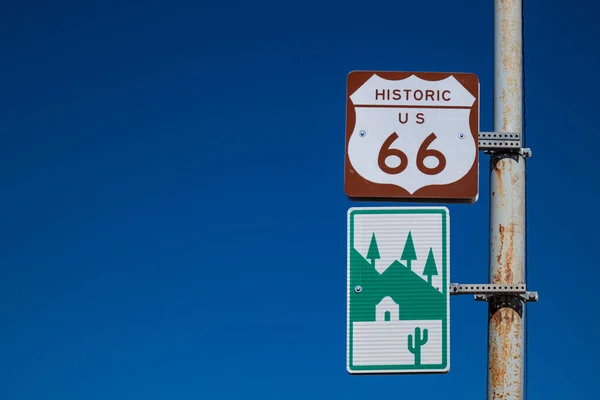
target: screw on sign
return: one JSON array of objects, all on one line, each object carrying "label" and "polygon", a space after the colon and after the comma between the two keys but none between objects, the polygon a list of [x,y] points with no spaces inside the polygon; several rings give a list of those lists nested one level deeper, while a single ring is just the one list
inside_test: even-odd
[{"label": "screw on sign", "polygon": [[346,152],[345,169],[345,192],[351,199],[364,199],[440,201],[475,202],[478,196],[479,81],[476,75],[463,73],[428,73],[355,71],[348,74],[347,89]]}]

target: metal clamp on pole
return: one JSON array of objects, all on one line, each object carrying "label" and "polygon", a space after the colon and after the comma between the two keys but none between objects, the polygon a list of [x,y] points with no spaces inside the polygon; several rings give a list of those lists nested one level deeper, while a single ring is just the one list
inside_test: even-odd
[{"label": "metal clamp on pole", "polygon": [[530,292],[526,290],[526,284],[520,284],[513,285],[507,284],[461,284],[451,283],[449,288],[451,295],[473,294],[476,301],[488,301],[491,297],[505,295],[518,295],[525,302],[537,302],[539,298],[537,292]]},{"label": "metal clamp on pole", "polygon": [[497,151],[516,151],[524,157],[526,158],[531,157],[532,153],[530,148],[522,148],[521,134],[513,132],[479,132],[478,139],[478,144],[479,150],[482,150],[487,153]]}]

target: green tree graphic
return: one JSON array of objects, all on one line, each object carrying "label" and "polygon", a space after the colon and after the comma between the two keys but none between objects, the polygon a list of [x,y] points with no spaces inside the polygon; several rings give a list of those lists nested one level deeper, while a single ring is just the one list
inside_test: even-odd
[{"label": "green tree graphic", "polygon": [[365,257],[369,260],[371,260],[371,264],[374,269],[375,266],[375,260],[380,259],[380,255],[376,239],[375,234],[373,233],[368,251],[367,257]]},{"label": "green tree graphic", "polygon": [[417,258],[413,242],[412,236],[410,230],[400,259],[406,261],[408,269],[410,270],[411,268],[411,264],[412,260],[416,260]]},{"label": "green tree graphic", "polygon": [[423,273],[424,276],[427,276],[427,281],[431,286],[432,284],[432,276],[437,276],[438,272],[433,253],[432,248],[430,248],[428,256],[426,261],[425,266]]}]

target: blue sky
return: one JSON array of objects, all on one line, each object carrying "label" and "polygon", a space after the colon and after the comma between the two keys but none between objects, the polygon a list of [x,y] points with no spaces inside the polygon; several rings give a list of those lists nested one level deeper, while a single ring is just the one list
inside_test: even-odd
[{"label": "blue sky", "polygon": [[[24,1],[5,6],[0,16],[0,115],[3,143],[0,149],[0,399],[177,399],[436,398],[454,395],[466,400],[485,397],[487,306],[465,295],[451,299],[451,369],[448,375],[384,376],[351,376],[345,370],[346,298],[346,214],[348,207],[389,204],[348,201],[343,190],[346,76],[352,69],[473,72],[481,79],[481,130],[492,130],[493,78],[493,2],[472,0],[413,2],[298,2]],[[528,287],[540,292],[540,302],[529,306],[528,390],[530,398],[596,398],[594,366],[600,354],[595,336],[595,292],[599,275],[596,257],[598,213],[594,209],[596,175],[598,64],[596,5],[589,1],[575,0],[570,3],[526,2],[527,145],[534,153],[528,164]],[[488,233],[488,156],[481,156],[480,199],[473,205],[451,205],[452,282],[487,282]]]}]

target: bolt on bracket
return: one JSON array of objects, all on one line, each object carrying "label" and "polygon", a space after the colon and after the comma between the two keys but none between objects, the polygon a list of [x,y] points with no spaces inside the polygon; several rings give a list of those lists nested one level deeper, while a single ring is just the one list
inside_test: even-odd
[{"label": "bolt on bracket", "polygon": [[519,152],[519,154],[525,158],[528,158],[532,156],[532,152],[530,148],[521,148]]},{"label": "bolt on bracket", "polygon": [[539,298],[537,292],[530,292],[526,290],[526,284],[459,284],[451,283],[449,288],[451,296],[452,295],[473,294],[476,301],[487,301],[492,297],[502,295],[517,295],[525,302],[537,302]]}]

